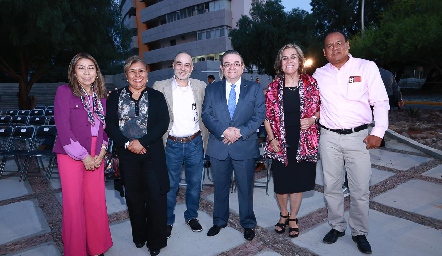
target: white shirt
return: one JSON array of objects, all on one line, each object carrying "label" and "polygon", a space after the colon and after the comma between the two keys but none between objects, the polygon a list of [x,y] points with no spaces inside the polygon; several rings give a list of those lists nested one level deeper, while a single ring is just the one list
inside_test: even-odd
[{"label": "white shirt", "polygon": [[[238,102],[240,92],[241,78],[235,83],[236,101],[236,105]],[[229,96],[230,92],[232,87],[231,88],[232,83],[231,83],[226,80],[226,104],[228,104]]]},{"label": "white shirt", "polygon": [[178,137],[186,137],[194,134],[199,131],[199,120],[197,108],[197,105],[195,101],[191,84],[189,79],[188,86],[184,87],[180,87],[174,79],[172,84],[173,106],[173,118],[174,118],[172,127],[169,133],[171,136]]}]

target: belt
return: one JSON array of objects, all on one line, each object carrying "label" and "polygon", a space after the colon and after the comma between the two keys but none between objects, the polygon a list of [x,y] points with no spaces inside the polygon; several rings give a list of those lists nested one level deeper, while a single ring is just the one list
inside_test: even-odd
[{"label": "belt", "polygon": [[201,132],[202,131],[199,131],[197,132],[192,135],[184,137],[176,137],[169,135],[168,138],[174,141],[180,142],[182,143],[186,143],[191,141],[197,137]]},{"label": "belt", "polygon": [[364,124],[354,128],[348,129],[331,129],[324,126],[320,124],[320,128],[321,127],[327,130],[340,134],[351,134],[368,128],[368,124]]}]

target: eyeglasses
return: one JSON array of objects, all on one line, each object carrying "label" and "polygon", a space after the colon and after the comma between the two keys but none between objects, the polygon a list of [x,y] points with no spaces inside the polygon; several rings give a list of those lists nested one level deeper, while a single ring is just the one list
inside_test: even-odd
[{"label": "eyeglasses", "polygon": [[222,66],[225,68],[229,68],[231,67],[238,68],[242,66],[242,63],[236,62],[234,63],[224,63]]}]

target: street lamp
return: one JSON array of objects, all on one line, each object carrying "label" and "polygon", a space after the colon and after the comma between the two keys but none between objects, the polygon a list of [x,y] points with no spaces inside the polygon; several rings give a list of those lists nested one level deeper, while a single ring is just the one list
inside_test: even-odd
[{"label": "street lamp", "polygon": [[361,33],[363,37],[364,34],[364,14],[365,4],[365,0],[362,0],[361,7]]},{"label": "street lamp", "polygon": [[309,58],[305,60],[304,65],[304,69],[305,73],[309,74],[311,75],[309,71],[313,64],[313,60]]},{"label": "street lamp", "polygon": [[304,65],[305,68],[308,68],[312,66],[313,62],[313,60],[311,59],[306,59]]}]

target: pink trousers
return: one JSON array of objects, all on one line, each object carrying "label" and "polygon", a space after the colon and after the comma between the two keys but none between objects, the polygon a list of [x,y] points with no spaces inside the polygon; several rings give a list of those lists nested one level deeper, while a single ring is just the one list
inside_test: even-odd
[{"label": "pink trousers", "polygon": [[[64,256],[97,255],[106,252],[113,244],[110,232],[105,196],[104,175],[104,165],[102,162],[101,166],[93,171],[86,171],[83,162],[75,160],[67,155],[61,154],[57,154],[58,169],[60,175],[62,191],[62,209],[63,213],[62,220],[62,238],[64,246]],[[94,157],[96,141],[96,137],[92,137],[91,151]]]}]

